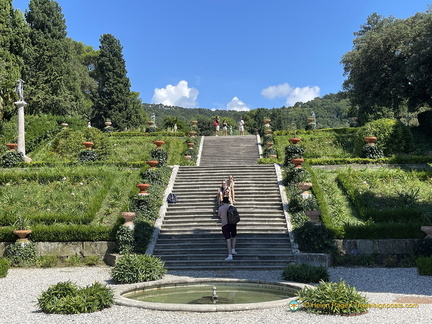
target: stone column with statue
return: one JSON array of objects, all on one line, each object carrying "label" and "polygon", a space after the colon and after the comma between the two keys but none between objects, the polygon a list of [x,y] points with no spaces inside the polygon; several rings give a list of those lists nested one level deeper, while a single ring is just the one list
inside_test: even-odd
[{"label": "stone column with statue", "polygon": [[24,108],[27,103],[24,100],[24,94],[23,87],[24,81],[20,79],[17,82],[16,90],[18,97],[18,101],[14,103],[17,107],[18,111],[17,110],[18,120],[18,145],[17,149],[18,151],[23,153],[24,157],[25,162],[31,162],[31,157],[30,159],[27,155],[26,157],[25,146],[25,131],[24,112]]}]

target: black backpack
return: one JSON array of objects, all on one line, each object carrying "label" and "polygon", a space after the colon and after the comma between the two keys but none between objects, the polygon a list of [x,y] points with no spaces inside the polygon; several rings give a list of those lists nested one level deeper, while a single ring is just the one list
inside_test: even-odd
[{"label": "black backpack", "polygon": [[237,208],[231,205],[230,205],[227,211],[227,215],[228,223],[231,224],[236,224],[240,221],[240,217]]},{"label": "black backpack", "polygon": [[177,203],[178,201],[178,199],[176,195],[177,194],[171,193],[170,192],[167,198],[167,202],[170,203]]}]

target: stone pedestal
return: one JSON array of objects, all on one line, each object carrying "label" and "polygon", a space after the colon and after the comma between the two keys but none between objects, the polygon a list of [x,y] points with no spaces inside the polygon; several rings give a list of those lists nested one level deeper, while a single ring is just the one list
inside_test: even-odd
[{"label": "stone pedestal", "polygon": [[21,152],[23,153],[25,162],[31,162],[31,157],[30,159],[27,155],[26,157],[25,146],[25,131],[24,112],[24,108],[27,103],[25,101],[21,100],[14,103],[17,107],[18,111],[17,113],[18,117],[18,144],[17,151]]}]

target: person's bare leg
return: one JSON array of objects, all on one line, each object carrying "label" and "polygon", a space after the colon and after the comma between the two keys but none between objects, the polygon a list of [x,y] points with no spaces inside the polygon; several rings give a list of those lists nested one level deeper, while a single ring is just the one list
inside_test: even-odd
[{"label": "person's bare leg", "polygon": [[228,255],[231,255],[232,253],[231,239],[228,239],[226,240],[227,244]]},{"label": "person's bare leg", "polygon": [[235,251],[236,241],[236,237],[232,238],[231,239],[231,254],[237,254],[236,249]]}]

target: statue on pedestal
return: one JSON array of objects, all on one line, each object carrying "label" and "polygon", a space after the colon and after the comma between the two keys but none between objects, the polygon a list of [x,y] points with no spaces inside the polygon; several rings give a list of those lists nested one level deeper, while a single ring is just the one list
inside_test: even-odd
[{"label": "statue on pedestal", "polygon": [[23,85],[24,81],[22,79],[18,79],[20,80],[17,80],[17,84],[16,89],[19,99],[19,101],[24,101]]}]

